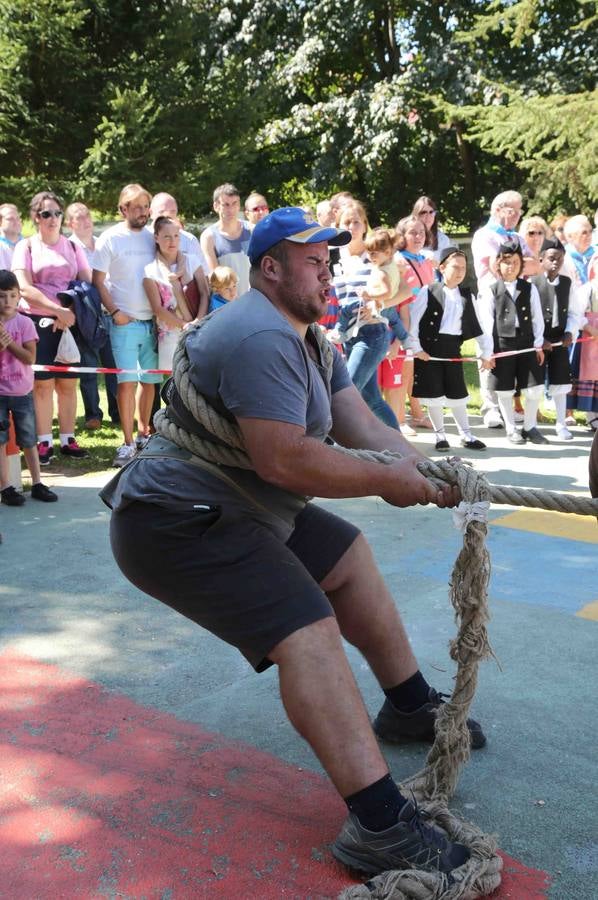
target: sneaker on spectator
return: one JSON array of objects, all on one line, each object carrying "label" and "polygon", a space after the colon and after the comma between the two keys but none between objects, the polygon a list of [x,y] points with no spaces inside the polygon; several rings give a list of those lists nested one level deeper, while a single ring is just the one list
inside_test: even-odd
[{"label": "sneaker on spectator", "polygon": [[425,823],[416,806],[407,801],[400,811],[397,822],[381,832],[373,832],[363,827],[354,813],[350,813],[332,847],[332,852],[336,859],[351,868],[373,875],[387,870],[404,869],[421,869],[425,871],[449,873],[464,864],[470,858],[470,851],[463,845],[449,841],[442,831]]},{"label": "sneaker on spectator", "polygon": [[565,441],[569,441],[573,440],[573,435],[571,431],[567,427],[563,426],[558,426],[557,424],[556,431],[557,439]]},{"label": "sneaker on spectator", "polygon": [[25,502],[26,498],[23,494],[15,489],[14,486],[11,485],[0,491],[1,503],[8,506],[22,506]]},{"label": "sneaker on spectator", "polygon": [[567,415],[565,419],[565,425],[569,427],[577,425],[577,421],[573,415]]},{"label": "sneaker on spectator", "polygon": [[31,491],[31,498],[44,502],[54,502],[58,500],[58,496],[46,486],[39,482],[32,486]]},{"label": "sneaker on spectator", "polygon": [[502,418],[498,410],[492,409],[488,409],[484,416],[484,423],[485,427],[490,428],[503,428],[503,423]]},{"label": "sneaker on spectator", "polygon": [[138,434],[135,440],[135,446],[137,451],[141,450],[145,447],[148,442],[151,435],[146,435]]},{"label": "sneaker on spectator", "polygon": [[66,445],[61,446],[61,454],[73,458],[87,458],[89,455],[88,451],[80,447],[74,437],[69,437]]},{"label": "sneaker on spectator", "polygon": [[49,464],[52,456],[54,455],[54,451],[53,446],[46,441],[44,441],[37,444],[39,460],[40,466],[45,466]]},{"label": "sneaker on spectator", "polygon": [[88,430],[97,430],[101,429],[102,425],[101,419],[97,418],[91,418],[85,422],[85,428]]},{"label": "sneaker on spectator", "polygon": [[125,443],[118,447],[112,463],[112,467],[119,468],[127,464],[136,454],[137,450],[134,444],[129,445]]},{"label": "sneaker on spectator", "polygon": [[518,410],[514,410],[514,421],[516,424],[520,424],[524,422],[524,413]]}]

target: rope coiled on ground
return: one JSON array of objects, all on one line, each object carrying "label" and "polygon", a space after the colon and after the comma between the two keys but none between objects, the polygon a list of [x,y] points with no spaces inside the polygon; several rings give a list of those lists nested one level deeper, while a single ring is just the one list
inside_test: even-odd
[{"label": "rope coiled on ground", "polygon": [[[456,560],[450,583],[450,597],[458,627],[457,637],[450,643],[450,656],[458,665],[451,699],[441,707],[436,723],[436,737],[423,769],[402,784],[403,791],[413,793],[421,810],[454,841],[466,844],[472,852],[469,860],[449,878],[442,874],[412,870],[383,872],[365,884],[349,888],[340,895],[345,900],[469,900],[489,893],[500,884],[502,863],[495,839],[449,811],[447,803],[454,792],[462,766],[469,759],[470,745],[467,716],[475,693],[479,661],[494,655],[488,640],[487,625],[489,617],[487,592],[490,574],[490,561],[486,547],[487,523],[473,520],[465,528],[463,546]],[[168,409],[159,410],[154,419],[156,430],[164,437],[210,463],[246,469],[254,468],[245,449],[242,434],[236,423],[225,419],[197,392],[190,378],[190,362],[185,348],[189,335],[205,325],[208,317],[182,334],[173,358],[173,377],[181,400],[196,420],[223,443],[217,444],[186,431],[169,418]],[[546,491],[490,485],[483,475],[462,462],[422,460],[417,469],[439,488],[447,484],[458,485],[464,501],[471,504],[482,501],[598,516],[598,500]],[[335,447],[335,451],[388,465],[402,456],[398,453],[357,450]],[[312,326],[311,332],[320,349],[322,361],[330,373],[333,352],[319,328]]]}]

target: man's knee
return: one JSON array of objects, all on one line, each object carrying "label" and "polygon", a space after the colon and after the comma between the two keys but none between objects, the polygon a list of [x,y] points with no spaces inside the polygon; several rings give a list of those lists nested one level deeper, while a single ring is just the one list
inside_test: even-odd
[{"label": "man's knee", "polygon": [[300,662],[305,665],[308,659],[324,659],[337,652],[344,653],[340,631],[336,618],[331,615],[304,626],[291,633],[276,645],[268,654],[268,658],[278,666]]},{"label": "man's knee", "polygon": [[363,572],[365,566],[376,566],[370,546],[363,534],[359,533],[353,542],[331,570],[322,581],[320,585],[325,592],[334,592],[345,585],[359,572]]}]

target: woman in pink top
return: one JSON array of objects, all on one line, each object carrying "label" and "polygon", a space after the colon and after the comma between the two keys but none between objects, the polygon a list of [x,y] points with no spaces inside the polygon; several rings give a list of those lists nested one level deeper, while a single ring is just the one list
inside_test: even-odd
[{"label": "woman in pink top", "polygon": [[[423,251],[428,241],[428,234],[424,223],[416,216],[411,215],[400,220],[395,229],[397,251],[395,258],[401,269],[402,281],[412,288],[412,294],[398,305],[399,314],[408,332],[410,328],[409,304],[414,300],[421,288],[435,281],[433,261],[424,255]],[[419,400],[410,396],[413,383],[413,360],[409,359],[404,362],[402,385],[391,390],[387,399],[399,421],[403,433],[409,437],[415,434],[415,427],[432,428],[432,423],[424,411]],[[410,400],[411,418],[411,425],[404,424],[406,416],[406,400],[409,395]]]},{"label": "woman in pink top", "polygon": [[[53,365],[63,329],[75,325],[75,318],[70,309],[63,308],[57,298],[58,292],[66,290],[70,281],[76,279],[91,281],[91,272],[84,251],[61,234],[63,207],[59,198],[53,192],[45,191],[34,195],[30,207],[31,217],[37,228],[36,236],[19,241],[14,252],[12,266],[18,281],[23,301],[21,311],[30,316],[38,333],[37,363],[47,365]],[[77,443],[74,435],[77,400],[75,374],[63,373],[35,372],[34,397],[40,464],[47,465],[54,453],[52,440],[53,396],[55,391],[57,398],[61,453],[66,456],[80,458],[89,455]]]}]

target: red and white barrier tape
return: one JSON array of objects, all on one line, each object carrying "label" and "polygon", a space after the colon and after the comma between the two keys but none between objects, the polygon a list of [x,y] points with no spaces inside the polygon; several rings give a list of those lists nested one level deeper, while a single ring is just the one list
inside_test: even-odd
[{"label": "red and white barrier tape", "polygon": [[[50,365],[34,364],[32,367],[34,372],[45,372],[85,374],[133,374],[137,375],[152,374],[171,375],[172,371],[168,369],[129,369],[98,367],[85,367],[73,365]],[[430,357],[430,361],[453,362],[480,362],[482,357],[468,357],[444,358]],[[535,347],[518,350],[501,352],[493,354],[494,358],[501,358],[533,352],[537,352]],[[571,343],[581,343],[593,340],[590,336],[577,339]],[[562,346],[562,342],[552,344],[553,348]],[[413,354],[408,350],[408,358],[413,358]]]}]

